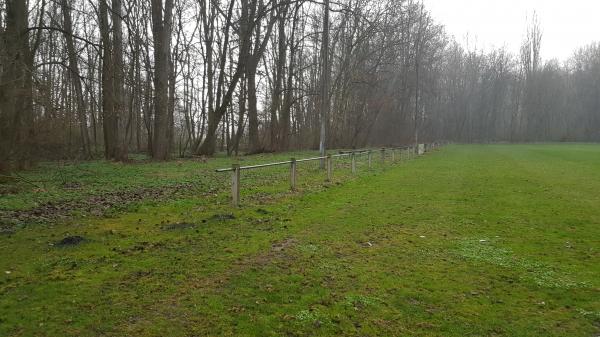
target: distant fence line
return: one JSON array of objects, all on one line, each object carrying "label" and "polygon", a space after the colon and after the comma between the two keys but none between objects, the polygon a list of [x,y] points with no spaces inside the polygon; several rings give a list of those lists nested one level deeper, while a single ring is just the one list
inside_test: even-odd
[{"label": "distant fence line", "polygon": [[240,200],[240,187],[241,171],[269,167],[285,165],[290,165],[290,186],[291,190],[296,190],[297,172],[297,165],[300,163],[320,160],[325,162],[326,173],[327,173],[325,181],[330,182],[333,176],[333,158],[351,157],[351,170],[353,174],[357,174],[356,162],[359,155],[367,154],[368,162],[368,167],[372,168],[373,152],[380,152],[381,165],[385,164],[386,153],[391,151],[391,163],[396,162],[396,151],[399,151],[400,161],[404,160],[403,153],[406,152],[408,159],[421,155],[444,144],[440,142],[432,142],[434,143],[420,144],[417,146],[412,146],[389,148],[383,148],[376,150],[370,149],[342,151],[336,154],[329,154],[325,156],[314,157],[298,159],[292,157],[290,160],[277,162],[245,166],[235,163],[229,168],[216,169],[215,172],[232,172],[231,188],[232,194],[232,205],[239,208]]}]

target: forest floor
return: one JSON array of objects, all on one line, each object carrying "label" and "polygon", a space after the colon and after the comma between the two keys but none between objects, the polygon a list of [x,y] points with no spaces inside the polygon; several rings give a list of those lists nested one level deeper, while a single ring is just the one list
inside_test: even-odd
[{"label": "forest floor", "polygon": [[[288,167],[242,172],[242,208],[232,209],[228,203],[229,173],[214,174],[214,167],[228,167],[230,159],[222,158],[200,161],[118,164],[100,162],[42,165],[39,170],[23,173],[18,181],[4,184],[0,204],[0,336],[587,336],[600,336],[600,146],[583,144],[543,144],[535,145],[452,145],[409,161],[381,166],[376,159],[372,171],[361,160],[358,177],[351,176],[347,162],[338,162],[332,183],[323,183],[324,173],[311,163],[300,167],[298,192],[288,192]],[[245,157],[244,164],[307,156],[309,152]]]}]

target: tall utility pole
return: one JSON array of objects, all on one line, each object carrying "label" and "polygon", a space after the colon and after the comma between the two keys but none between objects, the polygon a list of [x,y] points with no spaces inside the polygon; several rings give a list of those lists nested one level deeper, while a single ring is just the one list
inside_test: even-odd
[{"label": "tall utility pole", "polygon": [[[322,65],[321,74],[321,118],[320,141],[319,149],[321,158],[326,155],[326,146],[325,148],[327,122],[330,108],[329,91],[330,63],[329,62],[329,0],[324,0],[324,7],[323,28],[321,52]],[[325,160],[321,159],[320,164],[321,168],[325,169]]]}]

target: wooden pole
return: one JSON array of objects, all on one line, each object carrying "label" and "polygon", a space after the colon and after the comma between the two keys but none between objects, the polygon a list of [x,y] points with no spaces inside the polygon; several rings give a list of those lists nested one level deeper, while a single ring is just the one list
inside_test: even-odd
[{"label": "wooden pole", "polygon": [[296,171],[297,165],[296,160],[295,158],[291,158],[290,173],[290,177],[291,189],[292,191],[296,190]]},{"label": "wooden pole", "polygon": [[235,208],[239,206],[240,196],[240,165],[238,164],[232,164],[232,204]]},{"label": "wooden pole", "polygon": [[355,152],[352,152],[351,157],[351,163],[352,173],[355,174],[356,174],[356,163]]},{"label": "wooden pole", "polygon": [[331,154],[328,154],[327,157],[327,182],[331,182],[332,180],[333,167],[332,158]]}]

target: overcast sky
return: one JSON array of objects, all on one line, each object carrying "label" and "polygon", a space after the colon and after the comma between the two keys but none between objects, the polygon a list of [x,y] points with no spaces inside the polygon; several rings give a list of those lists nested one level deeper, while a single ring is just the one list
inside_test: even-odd
[{"label": "overcast sky", "polygon": [[537,13],[543,31],[542,50],[542,59],[549,59],[556,58],[563,61],[570,57],[576,49],[595,41],[600,41],[600,0],[445,0],[423,0],[438,22],[445,25],[448,33],[455,36],[458,41],[465,43],[468,33],[470,46],[476,45],[480,48],[485,48],[506,46],[509,51],[517,53],[526,30],[526,22],[531,19],[533,12]]}]

